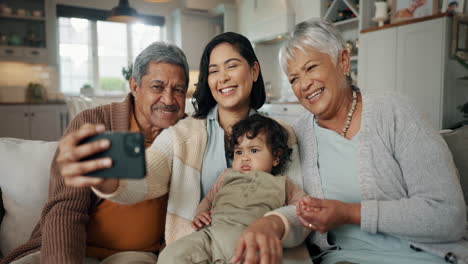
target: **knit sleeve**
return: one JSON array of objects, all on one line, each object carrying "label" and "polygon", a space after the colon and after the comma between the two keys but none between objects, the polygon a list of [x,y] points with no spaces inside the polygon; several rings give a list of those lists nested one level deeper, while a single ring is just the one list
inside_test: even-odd
[{"label": "knit sleeve", "polygon": [[[402,98],[398,98],[391,108],[387,107],[383,117],[391,113],[391,118],[382,118],[382,124],[376,124],[377,127],[383,127],[381,134],[389,134],[390,147],[394,158],[399,166],[407,195],[399,199],[379,200],[371,200],[363,201],[361,205],[361,228],[366,231],[372,233],[380,232],[395,235],[416,242],[426,242],[430,243],[454,241],[463,237],[466,217],[464,199],[451,154],[443,138]],[[387,140],[379,137],[380,141]]]},{"label": "knit sleeve", "polygon": [[227,173],[228,169],[227,169],[223,171],[223,172],[217,179],[207,195],[202,200],[196,210],[196,215],[197,215],[202,212],[206,212],[212,210],[212,206],[217,193],[222,187],[223,186],[225,174]]},{"label": "knit sleeve", "polygon": [[298,188],[295,184],[290,181],[288,177],[286,179],[286,195],[287,193],[286,200],[286,205],[294,205],[294,206],[300,201],[302,197],[306,196],[306,194],[302,189]]},{"label": "knit sleeve", "polygon": [[[284,229],[289,229],[290,231],[282,241],[282,245],[285,247],[293,247],[297,246],[303,242],[311,231],[303,227],[296,215],[296,207],[293,205],[287,205],[277,209],[273,211],[283,216],[282,219],[286,219],[287,223],[283,221],[285,225],[288,225],[288,227]],[[288,176],[288,181],[301,190],[303,187],[303,180],[302,169],[300,163],[300,158],[297,140],[296,136],[293,129],[287,124],[281,123],[285,128],[288,132],[288,145],[292,150],[290,161],[284,174]]]},{"label": "knit sleeve", "polygon": [[[90,188],[81,188],[67,187],[64,183],[63,177],[61,177],[56,160],[58,153],[58,149],[54,156],[51,166],[51,179],[49,185],[49,199],[43,210],[41,222],[42,230],[41,263],[48,263],[55,264],[64,263],[81,264],[85,256],[86,242],[86,227],[89,217],[89,211],[92,205],[96,203],[96,196],[92,195]],[[103,107],[83,111],[74,118],[66,130],[65,135],[77,130],[86,123],[99,124],[107,124],[103,118]]]},{"label": "knit sleeve", "polygon": [[118,188],[114,193],[108,194],[104,194],[93,188],[92,189],[96,195],[102,198],[110,200],[114,202],[125,204],[132,204],[151,199],[160,197],[168,193],[169,189],[169,184],[172,172],[172,165],[174,153],[173,148],[174,143],[171,129],[165,129],[158,136],[150,147],[146,149],[146,167],[147,173],[145,179],[133,180],[120,180]]}]

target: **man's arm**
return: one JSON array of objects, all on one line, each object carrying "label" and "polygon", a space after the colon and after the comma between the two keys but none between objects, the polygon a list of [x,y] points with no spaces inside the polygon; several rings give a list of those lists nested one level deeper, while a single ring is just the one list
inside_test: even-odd
[{"label": "man's arm", "polygon": [[[42,232],[41,263],[77,263],[81,264],[85,256],[86,246],[86,225],[89,219],[89,214],[93,205],[97,203],[97,198],[88,187],[78,188],[67,187],[60,172],[58,161],[63,150],[59,147],[54,156],[51,166],[51,176],[49,186],[49,198],[42,212],[42,220],[41,224]],[[102,123],[98,120],[91,120],[81,113],[70,124],[62,140],[74,133],[86,123]],[[104,130],[102,127],[97,133]]]}]

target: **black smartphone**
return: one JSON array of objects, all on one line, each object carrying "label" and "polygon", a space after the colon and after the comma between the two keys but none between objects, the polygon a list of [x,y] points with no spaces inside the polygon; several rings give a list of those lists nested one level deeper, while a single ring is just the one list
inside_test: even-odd
[{"label": "black smartphone", "polygon": [[80,144],[88,143],[94,141],[102,139],[108,139],[111,145],[109,149],[88,157],[82,160],[89,160],[106,157],[110,157],[112,160],[112,167],[110,168],[95,171],[85,175],[88,176],[106,178],[119,178],[140,179],[145,177],[146,173],[145,148],[144,143],[144,138],[141,133],[125,132],[108,132],[100,134],[85,139]]}]

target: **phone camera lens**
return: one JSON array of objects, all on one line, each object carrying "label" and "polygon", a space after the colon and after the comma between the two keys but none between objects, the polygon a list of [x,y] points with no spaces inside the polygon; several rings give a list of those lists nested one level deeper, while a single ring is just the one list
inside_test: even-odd
[{"label": "phone camera lens", "polygon": [[141,141],[141,137],[143,137],[139,134],[129,134],[128,136],[127,134],[124,140],[125,150],[128,154],[132,156],[136,156],[140,155],[142,151],[140,143]]}]

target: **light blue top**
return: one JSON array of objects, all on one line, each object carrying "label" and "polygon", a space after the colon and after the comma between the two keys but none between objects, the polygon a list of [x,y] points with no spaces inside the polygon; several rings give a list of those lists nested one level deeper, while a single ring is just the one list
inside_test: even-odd
[{"label": "light blue top", "polygon": [[[468,264],[468,240],[461,239],[468,236],[466,221],[466,207],[462,191],[452,156],[443,138],[421,116],[411,105],[406,97],[394,93],[384,92],[362,91],[362,106],[361,123],[357,145],[356,163],[362,200],[360,230],[372,234],[381,233],[402,239],[413,246],[441,257],[451,259],[458,258],[458,263]],[[317,165],[318,157],[313,114],[307,111],[293,125],[298,143],[301,168],[304,173],[303,182],[304,190],[313,197],[324,198],[320,174]],[[302,242],[307,235],[310,242],[316,244],[323,252],[329,248],[328,233],[310,232],[302,224],[297,217],[295,208],[285,207],[276,210],[286,217],[291,228],[288,234],[282,243],[286,246],[294,246]]]},{"label": "light blue top", "polygon": [[[393,236],[389,236],[381,233],[373,234],[361,230],[359,225],[344,225],[329,231],[329,241],[333,244],[337,245],[339,250],[335,250],[323,256],[323,264],[331,264],[340,261],[346,261],[358,263],[400,263],[405,264],[444,263],[443,259],[422,251],[418,252],[410,248],[409,243]],[[357,162],[358,140],[359,134],[348,140],[333,131],[320,127],[314,121],[314,127],[318,150],[318,167],[323,190],[324,198],[338,200],[349,203],[361,203],[362,199],[361,194],[358,175]]]},{"label": "light blue top", "polygon": [[[207,116],[207,143],[205,151],[201,173],[201,199],[207,195],[217,178],[224,170],[232,165],[232,161],[227,156],[225,150],[224,135],[224,131],[221,127],[218,120],[218,105],[217,105],[211,109]],[[250,109],[249,116],[258,112],[254,109]]]}]

